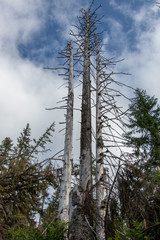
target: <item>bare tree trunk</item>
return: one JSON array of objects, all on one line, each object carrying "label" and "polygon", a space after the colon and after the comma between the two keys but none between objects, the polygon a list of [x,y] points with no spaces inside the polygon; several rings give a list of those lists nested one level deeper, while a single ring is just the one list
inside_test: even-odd
[{"label": "bare tree trunk", "polygon": [[97,42],[97,65],[96,70],[97,74],[96,81],[96,226],[97,240],[104,240],[105,238],[105,230],[104,226],[105,214],[104,197],[104,174],[103,155],[103,149],[102,130],[102,117],[101,108],[102,110],[101,101],[101,96],[100,77],[100,66],[99,51],[98,40]]},{"label": "bare tree trunk", "polygon": [[74,100],[73,85],[73,41],[71,41],[69,45],[70,57],[69,76],[68,96],[67,110],[66,121],[66,129],[65,138],[64,157],[64,162],[62,176],[62,180],[60,192],[59,212],[59,217],[62,221],[69,222],[69,196],[71,189],[71,183],[72,163],[72,145],[73,125],[73,104]]},{"label": "bare tree trunk", "polygon": [[86,20],[84,46],[84,55],[83,76],[83,83],[82,102],[82,106],[81,127],[81,142],[80,163],[80,186],[81,186],[83,190],[90,189],[92,180],[92,161],[91,140],[91,90],[90,69],[90,42],[89,25],[90,27],[89,18],[89,13],[90,12],[86,11]]},{"label": "bare tree trunk", "polygon": [[81,136],[80,159],[80,185],[75,187],[72,192],[71,197],[71,204],[73,209],[71,219],[70,229],[71,233],[70,240],[93,240],[94,236],[92,226],[92,219],[93,211],[91,210],[92,196],[90,191],[92,183],[92,158],[91,143],[92,145],[91,138],[91,91],[90,68],[90,18],[89,11],[85,11],[85,30],[83,46],[83,55],[84,59],[83,66],[83,78],[82,101],[81,126]]}]

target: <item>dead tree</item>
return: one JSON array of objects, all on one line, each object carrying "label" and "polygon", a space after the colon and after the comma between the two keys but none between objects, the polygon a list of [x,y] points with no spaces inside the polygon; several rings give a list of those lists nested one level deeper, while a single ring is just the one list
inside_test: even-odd
[{"label": "dead tree", "polygon": [[[123,135],[125,132],[124,126],[125,118],[127,110],[122,109],[120,103],[123,97],[128,101],[128,97],[122,92],[122,87],[126,87],[128,86],[112,78],[118,73],[113,72],[112,68],[117,63],[111,59],[107,59],[100,53],[97,57],[97,74],[99,77],[97,87],[96,89],[97,93],[97,99],[96,103],[97,111],[97,158],[96,157],[97,165],[97,170],[96,187],[97,215],[96,219],[97,231],[97,239],[101,240],[110,237],[114,237],[114,221],[116,216],[113,213],[113,202],[116,202],[117,195],[116,184],[116,180],[120,169],[124,163],[128,160],[123,149],[125,145],[125,141]],[[104,187],[105,189],[106,195],[104,195]]]},{"label": "dead tree", "polygon": [[104,172],[103,153],[103,149],[102,128],[102,116],[101,95],[100,74],[100,55],[99,57],[100,47],[98,41],[97,42],[97,47],[96,68],[96,226],[97,240],[104,240],[105,238],[105,230],[104,226],[105,212],[105,204],[104,197],[105,192],[104,183],[105,174]]},{"label": "dead tree", "polygon": [[[70,230],[72,233],[70,239],[94,239],[94,235],[99,240],[105,239],[105,226],[107,223],[105,215],[108,210],[107,204],[110,201],[113,190],[114,178],[114,173],[116,177],[116,170],[119,166],[119,163],[121,156],[116,156],[113,149],[117,148],[120,149],[118,144],[122,141],[121,133],[118,134],[117,127],[121,128],[123,112],[116,104],[116,96],[122,95],[119,91],[108,85],[113,84],[118,85],[120,84],[111,78],[114,74],[110,67],[110,66],[115,64],[111,59],[107,59],[100,54],[101,34],[96,33],[96,23],[101,23],[97,18],[96,11],[91,11],[91,6],[86,12],[83,8],[81,11],[82,15],[79,19],[78,34],[71,33],[76,39],[78,46],[77,52],[79,56],[79,62],[83,68],[82,73],[83,78],[82,82],[83,86],[82,91],[82,102],[81,125],[81,135],[80,139],[81,143],[80,150],[80,184],[72,190],[71,199],[71,209],[73,209],[71,216]],[[95,184],[96,188],[96,220],[94,220],[95,211],[94,210],[94,200],[92,194],[94,187],[92,183],[92,140],[91,107],[91,91],[96,90],[96,99],[95,103],[96,109],[96,180]],[[114,171],[113,179],[108,176],[109,181],[105,182],[105,171],[103,160],[107,161],[107,169],[110,168],[112,173]],[[97,74],[96,81],[96,87],[94,88],[90,81],[94,78],[95,69]],[[94,61],[96,55],[97,67],[94,66]],[[108,192],[108,196],[105,196],[105,188]],[[96,221],[96,231],[93,226]],[[113,169],[112,166],[115,166],[115,172]]]},{"label": "dead tree", "polygon": [[69,222],[69,197],[71,189],[71,183],[72,165],[73,161],[72,160],[72,149],[73,127],[73,110],[74,100],[73,79],[73,43],[72,39],[64,50],[60,52],[60,58],[64,58],[62,59],[66,61],[65,62],[62,66],[55,68],[47,68],[45,69],[58,70],[63,70],[64,73],[59,73],[59,75],[64,77],[65,78],[63,79],[68,81],[68,95],[67,97],[63,97],[63,100],[58,103],[66,102],[65,103],[65,105],[48,109],[49,110],[58,109],[62,110],[66,109],[67,113],[66,114],[66,121],[64,122],[60,122],[66,124],[65,130],[65,134],[64,153],[61,159],[55,159],[58,160],[62,160],[63,162],[61,178],[60,192],[59,196],[59,200],[58,217],[61,221],[65,222]]},{"label": "dead tree", "polygon": [[80,186],[81,186],[83,190],[89,189],[91,188],[92,180],[92,152],[91,148],[92,143],[91,136],[91,90],[90,69],[90,54],[91,56],[90,49],[90,15],[89,11],[87,11],[83,14],[85,14],[85,18],[84,41],[83,52],[84,56],[83,69],[83,83],[82,98],[82,102],[81,129],[81,135],[80,139],[81,143],[80,150]]},{"label": "dead tree", "polygon": [[[113,75],[117,74],[113,72],[112,68],[117,62],[112,59],[106,59],[103,54],[99,54],[102,47],[101,40],[101,33],[96,32],[97,28],[96,24],[101,22],[97,19],[96,10],[92,12],[92,4],[86,12],[83,8],[81,11],[82,15],[79,19],[78,33],[76,34],[72,32],[78,46],[77,53],[77,58],[79,63],[82,67],[82,86],[82,100],[80,148],[80,183],[72,191],[70,208],[71,212],[70,227],[71,235],[70,239],[82,239],[94,239],[103,240],[107,237],[110,221],[112,221],[112,228],[114,225],[114,221],[110,206],[112,205],[112,200],[116,194],[116,187],[115,185],[118,172],[121,166],[126,160],[125,155],[121,147],[124,147],[124,140],[123,136],[124,130],[123,124],[126,113],[118,104],[119,102],[118,98],[123,97],[128,100],[128,98],[120,91],[120,87],[126,87],[126,85],[113,79]],[[91,92],[95,90],[96,92],[96,98],[95,102],[96,110],[96,181],[94,186],[92,182],[92,140],[91,107]],[[96,214],[94,208],[95,199],[93,199],[92,192],[95,188],[96,185]],[[91,82],[94,77],[95,69],[96,71],[96,87],[94,88]],[[96,68],[94,65],[96,55]],[[105,176],[107,171],[107,177]]]},{"label": "dead tree", "polygon": [[[108,220],[112,220],[112,216],[110,216],[110,206],[111,200],[115,193],[114,188],[121,161],[125,161],[121,147],[123,144],[123,117],[125,113],[117,104],[117,97],[124,96],[119,89],[120,86],[125,86],[112,78],[114,74],[110,67],[116,63],[111,60],[106,59],[100,52],[101,34],[96,32],[97,28],[96,24],[101,22],[97,19],[96,10],[92,12],[92,4],[88,10],[81,9],[81,17],[79,17],[79,24],[77,27],[77,33],[72,33],[77,45],[76,58],[78,65],[77,72],[81,74],[82,78],[82,97],[81,120],[80,153],[80,179],[79,184],[73,188],[70,194],[70,204],[69,201],[69,194],[71,187],[71,147],[73,116],[73,97],[71,84],[69,88],[69,92],[67,108],[66,129],[64,159],[60,197],[59,212],[60,219],[67,221],[68,217],[68,209],[69,215],[70,240],[90,240],[94,239],[103,240],[107,238],[109,222]],[[96,90],[96,101],[94,98],[96,110],[96,181],[92,184],[92,140],[91,107],[91,92]],[[70,65],[69,70],[64,68],[67,72],[63,76],[73,78],[73,65],[71,48],[70,44],[70,52],[63,51],[62,55],[66,57],[70,56]],[[96,72],[96,88],[91,84],[91,80],[95,77],[94,72]],[[106,182],[104,176],[109,168],[109,173]],[[93,193],[96,186],[96,199],[93,198]],[[114,152],[118,148],[118,155]],[[95,199],[97,211],[95,211]],[[116,90],[114,85],[118,86]],[[108,194],[105,196],[105,190]],[[95,68],[95,60],[97,63]]]},{"label": "dead tree", "polygon": [[62,221],[69,222],[69,196],[71,189],[71,184],[72,164],[72,151],[73,121],[73,104],[74,100],[73,85],[73,41],[70,41],[70,43],[67,48],[67,52],[66,52],[62,54],[68,56],[67,54],[69,54],[69,67],[68,88],[68,95],[67,104],[66,125],[65,142],[64,151],[64,155],[63,164],[62,175],[60,191],[60,197],[58,213],[59,211],[59,217]]},{"label": "dead tree", "polygon": [[96,46],[95,41],[95,32],[97,20],[96,11],[92,11],[92,4],[87,11],[83,9],[81,11],[81,17],[79,17],[79,26],[77,26],[78,34],[72,33],[72,35],[76,38],[76,42],[78,46],[77,53],[79,57],[79,62],[82,67],[82,74],[83,78],[82,83],[82,97],[81,120],[81,125],[80,148],[80,181],[79,185],[74,188],[72,192],[72,206],[73,210],[71,219],[70,230],[72,233],[70,239],[93,239],[96,234],[93,228],[93,219],[94,207],[91,188],[92,188],[92,136],[91,113],[91,58],[95,53]]}]

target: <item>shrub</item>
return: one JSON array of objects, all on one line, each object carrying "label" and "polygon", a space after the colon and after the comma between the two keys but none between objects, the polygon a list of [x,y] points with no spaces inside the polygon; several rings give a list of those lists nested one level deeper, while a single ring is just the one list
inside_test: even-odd
[{"label": "shrub", "polygon": [[143,233],[144,228],[143,223],[139,223],[139,222],[133,220],[132,223],[132,227],[123,226],[121,229],[116,229],[115,232],[115,237],[113,238],[108,238],[108,240],[129,240],[127,239],[134,240],[149,240],[147,236],[146,237],[144,231]]}]

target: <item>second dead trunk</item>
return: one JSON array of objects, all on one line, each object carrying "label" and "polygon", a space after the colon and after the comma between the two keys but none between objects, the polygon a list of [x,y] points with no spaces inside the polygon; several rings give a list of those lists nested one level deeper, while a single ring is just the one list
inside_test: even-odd
[{"label": "second dead trunk", "polygon": [[65,222],[69,222],[69,196],[71,189],[71,183],[72,163],[72,145],[73,125],[73,103],[74,99],[73,86],[73,42],[71,41],[69,45],[70,58],[69,71],[69,75],[68,94],[67,106],[66,125],[65,141],[64,154],[64,161],[62,173],[62,180],[60,192],[59,212],[59,216],[60,220]]},{"label": "second dead trunk", "polygon": [[96,71],[97,75],[96,80],[96,226],[97,240],[104,240],[105,238],[105,231],[104,224],[105,214],[104,195],[104,174],[103,155],[103,148],[102,129],[102,114],[101,95],[100,75],[100,62],[99,49],[98,40],[97,43],[97,56],[96,63],[97,61]]}]

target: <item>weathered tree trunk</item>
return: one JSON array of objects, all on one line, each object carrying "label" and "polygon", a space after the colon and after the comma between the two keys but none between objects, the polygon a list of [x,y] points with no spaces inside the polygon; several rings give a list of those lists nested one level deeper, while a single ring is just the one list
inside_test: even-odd
[{"label": "weathered tree trunk", "polygon": [[82,101],[81,126],[81,136],[80,159],[80,185],[75,187],[72,192],[71,197],[71,204],[73,209],[71,219],[70,230],[71,234],[70,239],[73,240],[93,240],[94,236],[92,226],[92,219],[93,211],[91,210],[92,196],[91,192],[92,178],[92,157],[91,144],[92,146],[91,137],[91,91],[90,68],[90,18],[89,11],[86,10],[84,20],[85,18],[85,30],[83,46],[83,55],[84,59],[83,66],[83,78]]},{"label": "weathered tree trunk", "polygon": [[96,70],[97,74],[96,81],[96,226],[97,240],[104,240],[105,238],[105,230],[104,226],[105,214],[104,195],[104,174],[103,155],[103,149],[102,130],[102,116],[101,109],[102,111],[101,100],[101,96],[100,77],[100,66],[99,51],[98,40],[97,42],[97,65]]},{"label": "weathered tree trunk", "polygon": [[68,239],[73,240],[95,240],[93,232],[92,227],[89,220],[90,220],[88,216],[87,207],[89,210],[90,206],[88,206],[89,200],[84,192],[80,186],[76,185],[72,191],[71,193],[70,204],[71,215],[69,227],[70,238]]},{"label": "weathered tree trunk", "polygon": [[74,100],[73,85],[73,41],[71,41],[69,45],[70,57],[69,76],[68,96],[67,108],[66,123],[65,143],[64,152],[64,160],[62,176],[62,180],[60,192],[59,213],[59,217],[62,221],[69,222],[69,196],[71,189],[71,183],[72,163],[72,146],[73,118],[73,104]]},{"label": "weathered tree trunk", "polygon": [[89,26],[90,28],[89,17],[89,13],[87,10],[86,15],[86,21],[84,45],[84,55],[83,76],[82,105],[81,126],[81,137],[80,168],[80,186],[81,186],[83,190],[90,189],[92,180],[92,161],[91,140],[91,90],[90,69],[90,35],[89,30],[90,32]]}]

